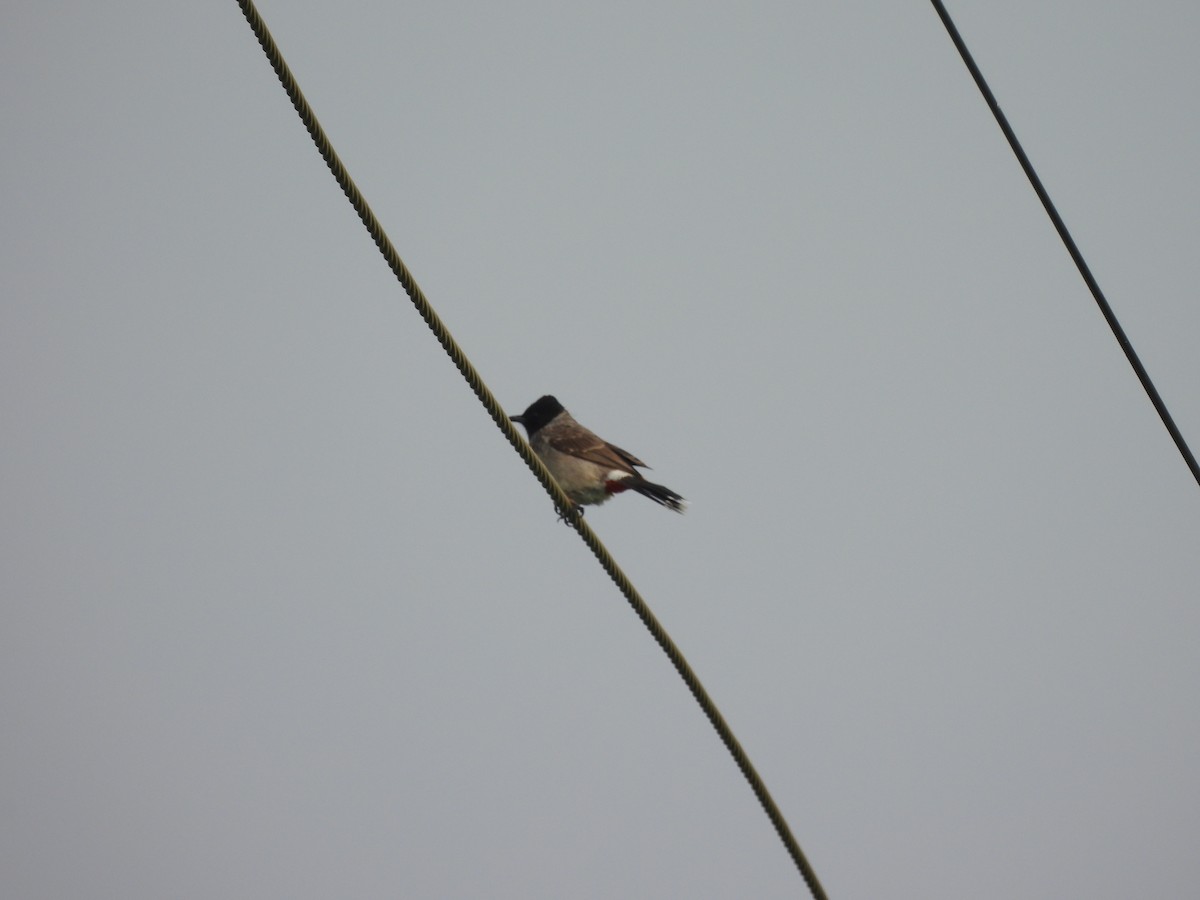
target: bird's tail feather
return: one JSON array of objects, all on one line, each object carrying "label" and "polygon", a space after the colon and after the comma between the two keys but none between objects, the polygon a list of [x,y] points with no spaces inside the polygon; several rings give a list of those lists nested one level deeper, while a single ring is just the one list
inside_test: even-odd
[{"label": "bird's tail feather", "polygon": [[683,513],[686,507],[686,500],[675,492],[664,486],[639,478],[629,483],[629,488],[679,513]]}]

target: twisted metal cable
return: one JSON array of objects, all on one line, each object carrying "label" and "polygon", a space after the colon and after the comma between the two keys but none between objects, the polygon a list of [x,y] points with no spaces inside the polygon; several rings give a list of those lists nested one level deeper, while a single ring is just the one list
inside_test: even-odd
[{"label": "twisted metal cable", "polygon": [[315,116],[252,0],[238,0],[240,7],[292,103],[326,163],[417,310],[502,432],[549,494],[559,512],[579,534],[673,664],[750,785],[815,900],[824,900],[828,897],[770,793],[726,721],[677,646],[603,544],[575,509],[573,504],[520,434],[428,301],[345,168]]},{"label": "twisted metal cable", "polygon": [[1158,392],[1109,303],[1046,190],[953,21],[941,0],[931,0],[933,6],[1020,164],[1117,341],[1195,480],[1200,484],[1200,466]]}]

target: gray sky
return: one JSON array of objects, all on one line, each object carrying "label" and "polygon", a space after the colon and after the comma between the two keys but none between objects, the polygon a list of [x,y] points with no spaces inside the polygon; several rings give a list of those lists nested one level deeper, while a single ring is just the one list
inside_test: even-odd
[{"label": "gray sky", "polygon": [[[628,495],[588,516],[683,649],[753,758],[832,897],[1192,897],[1199,874],[1200,496],[928,3],[325,4],[264,0],[261,9],[325,127],[416,277],[494,391],[515,412],[547,391],[692,501],[684,518]],[[789,897],[805,892],[765,816],[668,662],[507,445],[410,306],[318,157],[234,3],[17,3],[0,30],[0,113],[5,124],[0,306],[0,881],[12,898]],[[1200,446],[1198,7],[1195,3],[951,2],[951,10],[1185,435]]]}]

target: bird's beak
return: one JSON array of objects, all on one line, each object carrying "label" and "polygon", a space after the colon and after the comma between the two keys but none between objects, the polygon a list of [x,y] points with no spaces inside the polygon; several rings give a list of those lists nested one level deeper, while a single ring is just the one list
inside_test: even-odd
[{"label": "bird's beak", "polygon": [[522,414],[508,416],[510,417],[510,421],[520,424],[524,424],[524,418]]}]

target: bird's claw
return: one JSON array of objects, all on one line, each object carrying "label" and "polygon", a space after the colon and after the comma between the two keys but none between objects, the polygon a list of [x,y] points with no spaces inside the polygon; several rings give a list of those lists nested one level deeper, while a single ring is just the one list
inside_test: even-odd
[{"label": "bird's claw", "polygon": [[585,513],[581,505],[573,504],[568,507],[557,506],[557,512],[559,513],[558,520],[567,524],[571,524],[575,521],[582,518]]}]

